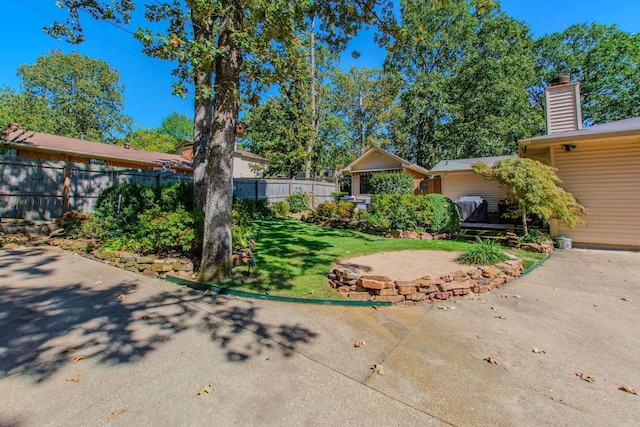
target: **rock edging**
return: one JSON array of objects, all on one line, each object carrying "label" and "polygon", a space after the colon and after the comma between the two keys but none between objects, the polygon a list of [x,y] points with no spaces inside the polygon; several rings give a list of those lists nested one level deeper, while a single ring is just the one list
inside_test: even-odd
[{"label": "rock edging", "polygon": [[410,281],[392,280],[386,276],[362,275],[346,268],[333,268],[328,277],[330,286],[350,299],[367,301],[369,300],[391,302],[396,304],[409,305],[430,303],[434,300],[446,300],[474,293],[485,293],[512,281],[523,274],[523,259],[515,259],[506,261],[492,266],[484,267],[475,267],[468,270],[460,270],[446,274],[434,276],[426,276]]}]

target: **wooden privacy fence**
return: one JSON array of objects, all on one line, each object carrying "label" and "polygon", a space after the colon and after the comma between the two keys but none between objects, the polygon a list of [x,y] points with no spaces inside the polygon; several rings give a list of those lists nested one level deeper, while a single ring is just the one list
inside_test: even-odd
[{"label": "wooden privacy fence", "polygon": [[282,179],[265,179],[235,178],[233,187],[234,195],[240,198],[247,199],[254,199],[267,198],[272,203],[284,201],[288,195],[296,193],[305,193],[309,194],[311,207],[314,208],[320,203],[332,200],[331,193],[339,191],[335,181],[284,180]]},{"label": "wooden privacy fence", "polygon": [[[60,217],[68,210],[76,210],[87,213],[93,211],[100,190],[122,183],[135,183],[153,185],[167,182],[188,181],[192,180],[192,176],[165,172],[101,166],[81,163],[46,161],[19,158],[15,159],[0,158],[0,217],[36,220],[47,220]],[[312,207],[331,198],[330,193],[336,191],[336,183],[331,182],[237,178],[234,182],[234,194],[241,198],[268,198],[271,203],[284,200],[289,193],[313,193],[311,197]]]}]

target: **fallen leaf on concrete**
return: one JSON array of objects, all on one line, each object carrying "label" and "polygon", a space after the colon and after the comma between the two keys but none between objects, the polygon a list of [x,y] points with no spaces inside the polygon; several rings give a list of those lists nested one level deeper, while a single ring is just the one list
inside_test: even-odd
[{"label": "fallen leaf on concrete", "polygon": [[145,350],[141,352],[137,355],[141,358],[145,357],[148,352],[148,350]]},{"label": "fallen leaf on concrete", "polygon": [[514,304],[514,305],[519,303],[517,302],[519,301],[514,300],[513,302],[512,300],[512,304]]},{"label": "fallen leaf on concrete", "polygon": [[209,394],[212,392],[212,388],[210,384],[208,385],[204,385],[198,389],[197,394],[199,396],[206,394],[204,393]]},{"label": "fallen leaf on concrete", "polygon": [[592,383],[595,381],[594,378],[583,372],[579,372],[581,373],[576,373],[576,377],[577,376],[581,379],[587,382]]},{"label": "fallen leaf on concrete", "polygon": [[374,373],[381,375],[385,375],[384,374],[383,366],[378,364],[375,364],[371,365],[371,369],[375,372]]},{"label": "fallen leaf on concrete", "polygon": [[618,390],[620,390],[630,394],[637,395],[637,394],[633,388],[626,386],[622,385],[618,387]]},{"label": "fallen leaf on concrete", "polygon": [[532,347],[532,352],[534,353],[543,355],[546,354],[546,351],[539,349],[534,347],[533,349]]},{"label": "fallen leaf on concrete", "polygon": [[122,301],[126,299],[126,295],[124,294],[122,294],[118,296],[117,299]]},{"label": "fallen leaf on concrete", "polygon": [[79,375],[75,375],[71,377],[70,377],[65,380],[67,382],[80,382]]},{"label": "fallen leaf on concrete", "polygon": [[211,296],[212,294],[211,290],[207,290],[203,293],[207,296]]},{"label": "fallen leaf on concrete", "polygon": [[376,310],[378,309],[378,306],[374,305],[371,306],[371,307]]},{"label": "fallen leaf on concrete", "polygon": [[450,306],[446,306],[438,305],[437,308],[443,310],[448,311],[457,309],[455,308],[457,307]]},{"label": "fallen leaf on concrete", "polygon": [[502,320],[506,320],[506,317],[504,316],[496,316],[494,317]]},{"label": "fallen leaf on concrete", "polygon": [[77,355],[73,360],[73,362],[74,364],[79,362],[79,361],[87,358],[89,356],[86,354],[79,354],[81,355]]},{"label": "fallen leaf on concrete", "polygon": [[133,289],[129,290],[125,293],[128,294],[132,294],[137,292],[137,290]]},{"label": "fallen leaf on concrete", "polygon": [[68,346],[65,350],[65,352],[70,353],[75,351],[77,347],[76,345],[72,345]]},{"label": "fallen leaf on concrete", "polygon": [[507,294],[502,294],[502,297],[505,298],[509,298],[509,295]]},{"label": "fallen leaf on concrete", "polygon": [[516,294],[512,296],[514,297],[512,298],[521,299],[522,297],[520,295]]},{"label": "fallen leaf on concrete", "polygon": [[497,310],[495,311],[499,310],[499,308],[494,306],[491,306],[490,309],[493,310]]},{"label": "fallen leaf on concrete", "polygon": [[101,285],[104,283],[100,280],[99,280],[95,282],[95,285]]},{"label": "fallen leaf on concrete", "polygon": [[227,304],[227,302],[222,299],[219,298],[215,300],[215,303],[218,305],[223,305],[223,306]]},{"label": "fallen leaf on concrete", "polygon": [[627,302],[631,302],[632,300],[630,298],[624,297],[620,299]]},{"label": "fallen leaf on concrete", "polygon": [[481,335],[476,335],[476,338],[480,339],[484,339],[485,338]]},{"label": "fallen leaf on concrete", "polygon": [[363,340],[361,341],[357,341],[354,343],[354,347],[358,348],[366,346],[366,342]]},{"label": "fallen leaf on concrete", "polygon": [[114,419],[119,416],[119,415],[127,410],[127,408],[120,408],[111,413],[111,415],[107,418],[112,419]]},{"label": "fallen leaf on concrete", "polygon": [[482,360],[486,361],[491,364],[499,364],[497,360],[491,357],[487,357]]}]

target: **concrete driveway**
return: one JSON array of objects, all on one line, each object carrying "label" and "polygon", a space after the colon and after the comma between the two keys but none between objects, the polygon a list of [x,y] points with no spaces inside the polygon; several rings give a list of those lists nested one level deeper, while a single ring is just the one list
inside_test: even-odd
[{"label": "concrete driveway", "polygon": [[[215,297],[117,269],[53,248],[0,250],[0,426],[23,425],[456,425],[640,425],[640,397],[617,390],[622,384],[640,391],[640,254],[571,250],[557,252],[545,265],[515,282],[480,298],[411,308],[354,308],[290,304]],[[372,372],[371,364],[383,365],[384,376]],[[594,378],[593,384],[579,379],[579,372]],[[196,394],[202,387],[211,385],[211,393]],[[498,361],[495,365],[482,360],[488,356]],[[366,341],[366,346],[355,348],[355,341]]]}]

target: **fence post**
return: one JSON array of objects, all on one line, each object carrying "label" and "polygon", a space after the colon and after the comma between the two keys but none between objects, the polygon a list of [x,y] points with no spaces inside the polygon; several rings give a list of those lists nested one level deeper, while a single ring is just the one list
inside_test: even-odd
[{"label": "fence post", "polygon": [[66,162],[63,177],[63,190],[62,197],[61,216],[68,211],[69,207],[71,181],[72,167],[72,162]]},{"label": "fence post", "polygon": [[255,200],[257,201],[259,198],[259,180],[257,177],[255,180]]},{"label": "fence post", "polygon": [[312,181],[312,193],[311,204],[313,209],[315,209],[316,205],[315,196],[315,181]]}]

